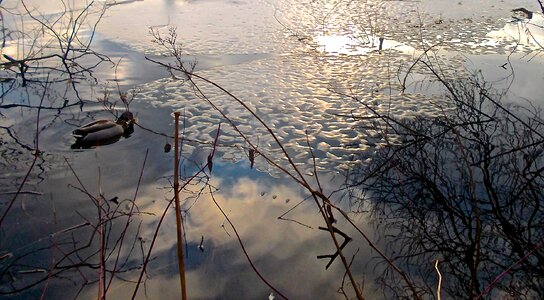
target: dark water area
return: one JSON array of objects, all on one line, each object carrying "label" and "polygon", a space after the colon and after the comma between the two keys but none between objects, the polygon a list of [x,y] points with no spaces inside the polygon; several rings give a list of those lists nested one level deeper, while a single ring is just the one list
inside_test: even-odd
[{"label": "dark water area", "polygon": [[[453,299],[542,298],[544,214],[542,207],[542,121],[539,111],[544,99],[543,12],[538,1],[321,1],[146,0],[142,1],[71,1],[63,5],[54,1],[0,1],[3,41],[0,74],[0,299],[96,299],[131,299],[139,283],[136,299],[180,299],[175,210],[173,205],[174,151],[164,145],[174,146],[174,112],[180,112],[181,160],[179,168],[188,299],[282,299],[282,294],[289,299],[357,299],[346,265],[365,299],[436,298]],[[112,124],[126,109],[134,114],[134,131],[111,144],[75,150],[72,130],[100,119]],[[187,74],[164,67],[177,65],[167,41],[174,37],[182,46],[177,58],[191,68]],[[331,226],[346,261],[343,265],[327,227]],[[225,89],[220,89],[190,73],[201,76]]]}]

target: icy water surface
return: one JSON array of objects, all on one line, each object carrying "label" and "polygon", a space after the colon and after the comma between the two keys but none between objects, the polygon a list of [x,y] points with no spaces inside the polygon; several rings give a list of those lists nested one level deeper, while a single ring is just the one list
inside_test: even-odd
[{"label": "icy water surface", "polygon": [[[248,104],[273,127],[289,149],[296,153],[298,164],[309,165],[311,159],[306,136],[313,147],[319,149],[315,153],[319,170],[341,170],[361,158],[352,156],[384,143],[383,136],[370,128],[372,123],[348,118],[359,104],[348,96],[357,94],[358,100],[369,104],[377,111],[407,118],[418,116],[436,117],[444,112],[444,106],[428,87],[420,88],[413,84],[414,93],[401,93],[402,72],[410,66],[409,62],[422,53],[422,40],[426,46],[436,45],[444,74],[462,74],[466,69],[485,68],[478,61],[497,60],[494,67],[501,65],[507,52],[516,44],[520,51],[532,54],[513,60],[516,65],[530,60],[533,55],[538,55],[538,45],[526,39],[515,39],[514,32],[520,32],[519,25],[509,23],[512,14],[508,8],[495,6],[492,2],[480,5],[491,8],[477,15],[469,14],[460,17],[461,12],[472,9],[457,3],[457,14],[437,12],[437,6],[424,3],[400,5],[383,2],[338,2],[326,4],[313,2],[279,3],[259,2],[253,3],[227,2],[223,5],[233,13],[217,13],[212,25],[208,17],[217,9],[216,1],[205,2],[176,3],[169,12],[168,24],[176,26],[185,51],[191,54],[186,60],[195,60],[198,68],[203,67],[201,74],[224,87]],[[219,114],[209,109],[208,104],[195,97],[191,88],[165,78],[142,85],[137,99],[159,106],[184,111],[186,131],[191,139],[210,140],[215,131],[209,126],[219,122]],[[248,112],[223,95],[221,91],[211,87],[206,90],[208,97],[241,125],[241,129],[254,142],[270,149],[276,146],[263,127],[250,117]],[[238,161],[246,156],[239,148],[245,146],[236,132],[228,128],[223,131],[222,141],[240,146],[224,154],[224,159]],[[153,55],[162,51],[154,45],[139,40],[130,44]],[[257,167],[272,173],[278,171],[266,163]],[[516,80],[512,88],[515,92],[526,80]],[[379,37],[384,37],[382,51],[378,50]],[[541,15],[537,14],[531,22],[538,25]],[[538,58],[527,65],[542,65]],[[189,10],[192,18],[176,17],[185,15]],[[253,17],[241,18],[239,14],[247,13]],[[497,70],[492,70],[488,76],[497,76]],[[520,75],[535,73],[522,70]],[[203,36],[201,29],[206,27],[207,33]],[[508,72],[502,72],[504,77],[510,76]],[[408,78],[408,85],[416,79]],[[240,39],[232,42],[233,35]],[[533,35],[538,39],[538,29]],[[388,142],[395,143],[394,136]],[[418,21],[423,24],[420,31]]]},{"label": "icy water surface", "polygon": [[[63,243],[86,241],[92,230],[86,222],[96,221],[97,212],[86,192],[107,199],[135,199],[142,214],[132,221],[130,245],[120,253],[127,267],[107,291],[112,299],[131,298],[145,252],[151,243],[158,220],[171,197],[173,152],[164,153],[163,144],[172,143],[173,111],[181,112],[184,138],[182,171],[187,175],[205,164],[221,122],[221,129],[209,185],[219,190],[214,196],[193,186],[183,194],[187,259],[187,285],[190,299],[270,299],[281,298],[259,279],[244,256],[235,233],[212,200],[216,200],[233,223],[256,268],[280,291],[291,299],[343,299],[338,290],[343,283],[344,270],[338,260],[325,270],[328,260],[315,257],[335,252],[328,233],[317,228],[325,225],[314,202],[303,189],[258,155],[251,168],[247,144],[209,104],[196,96],[192,87],[177,80],[145,57],[168,63],[167,50],[152,41],[151,28],[167,35],[169,26],[177,27],[177,40],[183,45],[183,59],[196,62],[195,72],[222,86],[254,110],[277,135],[304,175],[314,184],[316,170],[326,194],[338,190],[344,182],[344,172],[371,159],[375,150],[402,142],[377,128],[363,104],[380,113],[408,119],[441,117],[450,109],[438,84],[427,78],[429,71],[418,65],[404,78],[412,63],[432,46],[432,60],[439,64],[443,75],[449,79],[479,70],[501,90],[507,88],[506,101],[543,104],[544,90],[529,81],[544,77],[540,40],[542,15],[537,12],[531,20],[514,21],[511,10],[522,6],[537,11],[537,1],[343,1],[245,1],[209,0],[199,1],[149,0],[96,2],[107,6],[94,34],[93,49],[110,57],[118,66],[103,62],[95,71],[92,79],[76,82],[82,86],[80,97],[90,101],[58,110],[52,109],[40,111],[40,149],[43,153],[24,187],[28,192],[16,200],[1,233],[1,264],[15,266],[0,279],[2,294],[35,282],[32,288],[6,296],[14,299],[39,298],[96,298],[98,270],[73,268],[48,281],[46,269],[55,264]],[[1,208],[5,209],[32,162],[36,110],[26,108],[2,109],[0,123],[19,138],[15,145],[7,131],[1,131]],[[179,299],[174,211],[170,209],[158,236],[138,299]],[[98,118],[115,118],[98,99],[117,100],[116,113],[123,111],[117,90],[135,92],[129,109],[135,113],[138,123],[132,136],[109,146],[82,150],[71,149],[73,129]],[[283,167],[287,162],[265,127],[223,92],[208,84],[201,84],[206,96],[219,107],[260,150]],[[382,266],[376,267],[371,258],[376,254],[344,220],[335,225],[354,239],[345,249],[349,259],[356,253],[352,268],[368,299],[384,298],[380,284],[374,281]],[[40,104],[41,91],[19,87],[3,95],[2,103]],[[56,83],[44,101],[54,107],[76,97],[69,84]],[[50,19],[59,15],[59,8],[48,2],[24,2]],[[371,220],[364,214],[353,214],[355,222],[373,238]],[[346,196],[336,192],[332,197],[341,207],[350,208]],[[11,43],[2,52],[15,57],[21,50]],[[81,9],[86,4],[70,1],[73,10]],[[96,258],[88,248],[85,252],[96,265]],[[121,211],[128,211],[130,205],[121,203]],[[112,236],[119,235],[120,228],[113,227]],[[32,26],[27,17],[24,26]],[[90,30],[81,32],[89,38]],[[80,290],[83,281],[90,283]]]}]

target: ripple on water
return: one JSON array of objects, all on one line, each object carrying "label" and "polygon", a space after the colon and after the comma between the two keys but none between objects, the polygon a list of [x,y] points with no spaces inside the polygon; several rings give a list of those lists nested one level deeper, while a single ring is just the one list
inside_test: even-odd
[{"label": "ripple on water", "polygon": [[[355,79],[364,87],[367,79],[371,86],[388,76],[386,69],[379,67],[361,73],[361,57],[347,57],[331,64],[325,57],[315,55],[313,60],[307,59],[301,60],[295,55],[273,56],[244,64],[230,65],[199,73],[223,86],[257,111],[259,115],[274,131],[298,164],[312,169],[312,162],[308,149],[307,139],[313,148],[316,162],[320,169],[343,170],[355,154],[371,150],[371,145],[379,145],[385,142],[383,136],[375,129],[375,124],[368,119],[349,117],[368,114],[361,104],[328,89],[336,74]],[[189,86],[167,80],[161,80],[142,87],[140,97],[147,99],[156,97],[154,105],[185,111],[187,120],[185,130],[188,137],[212,141],[221,116],[203,101],[193,95]],[[274,160],[285,164],[281,153],[266,129],[236,102],[215,89],[205,88],[207,96],[234,121],[240,131],[262,151]],[[429,103],[423,105],[430,97],[421,95],[388,94],[363,92],[361,100],[378,112],[409,116],[433,112],[433,105]],[[248,159],[240,147],[245,147],[245,143],[231,126],[222,126],[220,143],[238,147],[221,147],[221,154],[228,160]],[[258,169],[274,172],[272,168],[263,160],[256,159]],[[381,66],[368,60],[380,60],[379,56],[366,58],[366,65]],[[398,58],[391,63],[400,63],[402,59]],[[342,88],[341,83],[336,82],[336,86]]]},{"label": "ripple on water", "polygon": [[[354,154],[363,154],[388,143],[401,143],[397,136],[385,135],[377,126],[375,113],[403,118],[412,118],[423,115],[431,117],[442,115],[447,105],[437,96],[433,96],[433,83],[408,79],[408,89],[412,94],[398,92],[403,89],[399,81],[391,80],[392,72],[407,67],[417,56],[423,39],[427,47],[439,43],[442,49],[453,49],[467,53],[502,52],[511,41],[494,39],[488,32],[502,29],[509,14],[508,1],[488,15],[475,15],[460,17],[450,13],[440,14],[415,2],[367,1],[351,1],[340,3],[333,9],[328,1],[320,0],[275,2],[276,15],[290,30],[283,29],[272,19],[273,26],[263,28],[264,21],[273,18],[265,1],[256,3],[249,19],[237,20],[238,12],[227,18],[226,13],[236,7],[224,7],[217,22],[206,26],[211,30],[197,37],[185,31],[181,34],[189,52],[204,53],[220,53],[215,60],[222,61],[223,54],[249,55],[265,49],[270,54],[256,59],[238,59],[238,63],[215,64],[213,68],[198,72],[226,88],[254,110],[274,131],[299,163],[308,164],[307,139],[318,154],[319,165],[335,169],[343,169]],[[221,117],[204,102],[195,96],[190,88],[167,78],[143,86],[140,98],[151,100],[153,104],[187,112],[187,134],[196,138],[211,139],[215,128]],[[281,154],[265,128],[237,103],[209,85],[202,85],[209,99],[230,117],[247,138],[273,159],[281,162]],[[358,49],[350,43],[373,46],[373,51],[351,55],[321,51],[319,37],[336,36],[348,53]],[[465,57],[447,52],[437,56],[446,63],[442,66],[444,78],[454,78],[460,76]],[[227,144],[245,146],[238,133],[228,126],[223,126],[220,141]],[[392,46],[384,53],[375,51],[377,34],[389,42],[396,41],[405,48]],[[238,147],[221,149],[226,159],[245,159]],[[182,12],[209,8],[208,14],[219,13],[217,9],[191,2],[188,6],[179,8]],[[412,72],[423,78],[432,74],[421,65],[415,65]],[[231,43],[232,33],[226,34],[218,25],[237,31],[239,39]],[[269,166],[261,160],[257,168],[270,171]],[[250,4],[238,4],[237,9],[247,10]],[[293,37],[293,33],[307,45],[302,44]],[[204,25],[202,20],[195,20],[196,24]],[[371,18],[373,27],[368,23]]]}]

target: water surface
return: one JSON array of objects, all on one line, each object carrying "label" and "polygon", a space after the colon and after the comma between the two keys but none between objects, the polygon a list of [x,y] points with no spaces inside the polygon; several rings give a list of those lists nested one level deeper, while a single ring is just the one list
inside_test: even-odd
[{"label": "water surface", "polygon": [[[36,266],[46,269],[64,252],[55,245],[88,239],[92,230],[87,225],[69,232],[62,231],[97,218],[97,212],[79,182],[95,197],[102,193],[105,199],[133,199],[148,150],[136,202],[143,214],[132,220],[130,243],[136,246],[123,249],[122,257],[128,256],[127,269],[111,287],[110,298],[130,298],[139,274],[144,249],[149,247],[159,217],[171,196],[173,154],[162,150],[165,143],[172,144],[173,112],[182,112],[184,138],[190,140],[183,145],[183,171],[189,175],[205,164],[221,122],[221,131],[209,184],[217,190],[214,197],[233,222],[256,268],[277,288],[292,299],[343,299],[339,291],[345,271],[338,260],[326,271],[327,259],[320,260],[315,257],[335,252],[328,233],[317,228],[325,224],[309,194],[260,156],[251,169],[247,144],[206,102],[196,96],[191,86],[171,78],[165,70],[145,58],[169,62],[166,49],[153,42],[150,27],[167,35],[169,26],[177,27],[177,40],[182,43],[184,60],[196,62],[195,71],[225,88],[249,105],[274,131],[309,181],[315,183],[316,170],[327,195],[343,186],[345,171],[371,160],[376,150],[400,142],[396,136],[385,136],[370,119],[349,117],[371,115],[361,108],[361,101],[380,113],[404,118],[439,117],[449,110],[441,88],[428,77],[429,71],[417,66],[407,78],[404,92],[401,80],[413,61],[432,45],[445,77],[452,78],[478,70],[500,90],[505,90],[504,101],[542,104],[544,93],[532,80],[544,78],[542,48],[517,34],[533,25],[513,21],[511,10],[521,6],[536,10],[536,1],[487,1],[451,3],[447,1],[192,1],[146,0],[109,3],[93,37],[93,50],[108,55],[112,62],[102,62],[94,71],[92,79],[78,82],[78,93],[85,103],[82,107],[69,83],[53,83],[43,101],[39,87],[18,87],[3,96],[2,103],[62,105],[66,99],[71,106],[40,111],[39,147],[42,152],[23,189],[37,193],[20,194],[2,228],[0,252],[14,255],[1,263],[23,256],[14,266],[14,278],[2,277],[2,291],[9,291],[8,282],[20,286],[43,278],[44,272],[24,273]],[[183,193],[187,255],[187,275],[189,299],[263,299],[277,297],[251,270],[234,232],[205,189],[200,195],[198,186],[191,186],[192,193]],[[0,123],[18,137],[17,145],[5,130],[1,132],[2,192],[15,191],[32,163],[37,109],[22,108],[2,109]],[[71,150],[71,130],[98,118],[115,118],[98,99],[117,101],[114,113],[124,110],[117,91],[135,91],[130,107],[138,119],[133,136],[107,146],[84,150]],[[179,299],[174,212],[171,208],[158,236],[148,269],[145,290],[142,286],[138,298]],[[242,107],[213,86],[202,84],[206,94],[262,152],[284,167],[287,162],[266,129]],[[45,289],[46,298],[95,298],[98,289],[96,269],[70,269],[60,277],[8,297],[18,299],[40,296]],[[372,259],[376,254],[345,220],[335,225],[354,239],[345,249],[346,256],[354,258],[352,269],[368,299],[384,298],[380,284],[374,281],[383,268]],[[350,214],[358,225],[380,245],[373,221],[362,212]],[[39,2],[26,2],[49,18],[57,17],[61,8]],[[332,198],[344,209],[364,210],[364,203],[351,206],[345,193],[334,193]],[[22,52],[15,42],[2,50],[14,56]],[[0,194],[3,209],[12,198],[7,194]],[[532,22],[541,22],[542,14],[536,14]],[[82,30],[82,36],[91,37],[91,30]],[[85,279],[91,282],[78,292]],[[73,3],[74,11],[85,5]],[[114,227],[112,236],[118,234],[119,227]],[[27,17],[24,26],[33,26]],[[379,38],[385,39],[380,50]],[[127,203],[120,210],[129,210]]]}]

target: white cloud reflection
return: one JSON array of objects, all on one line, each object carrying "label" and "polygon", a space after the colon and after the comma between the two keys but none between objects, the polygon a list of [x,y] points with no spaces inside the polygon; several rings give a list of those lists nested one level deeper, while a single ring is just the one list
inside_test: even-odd
[{"label": "white cloud reflection", "polygon": [[[312,227],[311,229],[290,221],[278,220],[280,216],[303,200],[304,194],[297,188],[284,183],[272,182],[270,178],[254,179],[245,177],[237,179],[235,183],[223,186],[221,180],[214,180],[213,184],[221,187],[215,198],[234,224],[250,256],[258,269],[268,281],[288,297],[296,299],[334,299],[344,297],[336,292],[342,281],[343,269],[340,260],[335,261],[329,270],[324,270],[328,260],[317,260],[316,255],[332,254],[334,247],[327,233],[317,229],[323,222],[312,200],[307,200],[285,216]],[[189,249],[186,275],[190,299],[265,299],[272,292],[255,274],[244,256],[233,231],[208,195],[202,195],[192,207],[186,219],[186,235]],[[150,263],[148,274],[152,277],[146,282],[147,295],[161,295],[162,299],[179,298],[179,284],[175,243],[175,224],[172,210],[170,216],[162,228],[154,252],[155,259]],[[356,234],[352,232],[346,224],[340,224],[340,228],[355,238],[346,249],[346,256],[351,257],[358,247],[362,247],[353,268],[359,279],[366,282],[365,292],[371,296],[372,275],[366,274],[363,260],[370,257]],[[110,297],[123,297],[131,292],[134,286],[130,284],[123,284],[111,290]],[[157,201],[146,209],[161,214],[165,201]],[[198,246],[203,236],[204,252],[199,251]],[[145,298],[142,288],[138,298]]]}]

